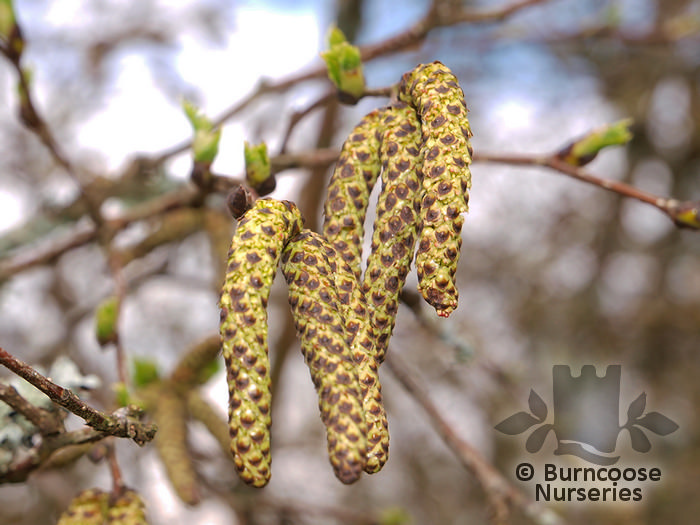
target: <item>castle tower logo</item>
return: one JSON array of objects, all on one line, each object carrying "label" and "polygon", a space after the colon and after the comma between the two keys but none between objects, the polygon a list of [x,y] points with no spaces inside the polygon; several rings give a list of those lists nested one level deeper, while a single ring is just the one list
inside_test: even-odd
[{"label": "castle tower logo", "polygon": [[608,365],[604,376],[599,378],[593,365],[584,365],[578,377],[573,376],[568,365],[553,365],[553,423],[546,423],[549,413],[547,405],[532,388],[528,400],[529,412],[522,411],[512,415],[496,425],[495,429],[508,435],[517,435],[536,427],[526,439],[526,451],[536,453],[541,449],[549,433],[553,431],[557,440],[557,447],[554,451],[555,455],[574,455],[596,465],[607,466],[615,464],[620,458],[615,453],[619,434],[626,429],[632,447],[636,452],[645,453],[651,449],[651,443],[644,430],[663,436],[667,435],[678,429],[678,424],[656,411],[646,412],[646,393],[642,392],[628,407],[625,424],[621,426],[619,417],[621,370],[621,365]]}]

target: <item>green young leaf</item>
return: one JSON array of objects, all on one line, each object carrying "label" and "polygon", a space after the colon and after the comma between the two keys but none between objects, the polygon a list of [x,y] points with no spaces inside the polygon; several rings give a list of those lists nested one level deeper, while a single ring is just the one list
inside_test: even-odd
[{"label": "green young leaf", "polygon": [[623,145],[630,141],[632,137],[630,127],[633,123],[632,119],[624,119],[613,123],[605,125],[590,132],[572,143],[560,151],[559,157],[568,163],[577,166],[582,166],[592,161],[603,148],[611,146]]},{"label": "green young leaf", "polygon": [[120,304],[119,299],[115,296],[110,296],[101,302],[97,308],[95,318],[95,330],[97,339],[100,345],[105,345],[111,342],[115,342],[117,337],[117,321]]},{"label": "green young leaf", "polygon": [[139,388],[146,386],[159,380],[160,376],[157,365],[153,360],[145,358],[133,358],[133,382],[136,387]]},{"label": "green young leaf", "polygon": [[361,97],[365,89],[365,82],[360,52],[358,48],[348,43],[343,33],[339,29],[334,27],[329,32],[328,38],[329,46],[329,50],[321,53],[322,57],[326,63],[330,80],[334,83],[340,92],[350,95],[354,99]]},{"label": "green young leaf", "polygon": [[192,145],[193,153],[195,162],[201,162],[211,164],[214,160],[218,152],[219,143],[221,135],[221,129],[213,126],[212,122],[205,116],[197,106],[187,100],[183,100],[182,105],[184,111],[194,130],[194,137]]},{"label": "green young leaf", "polygon": [[244,153],[246,172],[246,179],[248,184],[254,188],[259,186],[266,182],[270,177],[271,173],[270,161],[265,141],[256,145],[252,145],[246,141],[244,143]]},{"label": "green young leaf", "polygon": [[342,30],[340,30],[337,26],[333,25],[329,29],[327,36],[328,45],[330,49],[334,46],[342,44],[347,42],[347,39],[345,35]]}]

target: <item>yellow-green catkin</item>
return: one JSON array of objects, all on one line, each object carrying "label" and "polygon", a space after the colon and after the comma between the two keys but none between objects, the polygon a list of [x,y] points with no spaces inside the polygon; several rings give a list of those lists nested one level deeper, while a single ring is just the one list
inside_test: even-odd
[{"label": "yellow-green catkin", "polygon": [[471,148],[469,142],[471,135],[463,93],[456,78],[448,68],[439,62],[419,66],[403,76],[399,90],[399,98],[415,107],[420,117],[423,142],[423,195],[421,205],[421,233],[416,258],[416,264],[419,281],[419,290],[428,303],[432,305],[440,316],[447,317],[457,306],[458,298],[455,277],[461,246],[461,230],[464,220],[463,214],[468,210],[468,190],[472,184],[469,166],[471,162]]},{"label": "yellow-green catkin", "polygon": [[173,488],[181,500],[189,505],[197,505],[201,499],[195,469],[187,445],[187,410],[185,402],[176,392],[172,385],[163,382],[148,389],[143,395],[153,415],[153,419],[158,428],[154,441],[157,450]]},{"label": "yellow-green catkin", "polygon": [[381,166],[378,155],[381,138],[381,122],[383,110],[375,110],[365,116],[362,120],[352,131],[343,146],[329,185],[327,198],[325,202],[323,234],[340,256],[352,269],[358,281],[361,275],[362,241],[364,234],[364,223],[370,195],[378,177]]},{"label": "yellow-green catkin", "polygon": [[59,519],[56,525],[103,525],[104,521],[104,517],[109,503],[109,495],[97,489],[89,489],[82,492],[72,500],[69,506]]},{"label": "yellow-green catkin", "polygon": [[383,122],[386,129],[380,150],[380,157],[382,164],[382,189],[379,195],[371,249],[363,282],[364,291],[370,306],[371,322],[377,333],[376,354],[378,363],[382,363],[393,330],[398,309],[399,297],[411,265],[417,233],[418,217],[422,192],[422,163],[420,123],[414,109],[407,104],[399,103],[385,112]]},{"label": "yellow-green catkin", "polygon": [[360,385],[352,353],[349,346],[345,320],[341,313],[334,275],[337,271],[336,253],[323,237],[306,229],[288,244],[282,256],[282,270],[289,287],[289,300],[305,360],[310,369],[312,379],[317,391],[322,421],[326,425],[329,457],[335,473],[339,480],[347,484],[358,480],[366,463],[366,426]]},{"label": "yellow-green catkin", "polygon": [[108,510],[106,523],[109,525],[148,525],[148,522],[145,511],[145,506],[139,494],[132,490],[127,489],[114,500]]},{"label": "yellow-green catkin", "polygon": [[[372,474],[380,470],[388,459],[389,443],[388,421],[382,400],[382,395],[378,372],[379,363],[376,357],[376,333],[370,319],[370,314],[361,284],[356,279],[350,266],[340,258],[335,257],[336,267],[334,278],[339,300],[339,309],[345,320],[346,332],[359,379],[367,429],[367,448],[365,472]],[[328,248],[329,257],[334,258],[334,251]]]},{"label": "yellow-green catkin", "polygon": [[271,287],[284,246],[302,229],[303,223],[299,210],[292,202],[260,198],[242,217],[232,240],[225,279],[220,298],[220,331],[223,355],[226,363],[229,392],[229,422],[232,451],[239,476],[248,484],[258,487],[265,486],[271,477],[270,456],[271,397],[267,332],[267,304]]}]

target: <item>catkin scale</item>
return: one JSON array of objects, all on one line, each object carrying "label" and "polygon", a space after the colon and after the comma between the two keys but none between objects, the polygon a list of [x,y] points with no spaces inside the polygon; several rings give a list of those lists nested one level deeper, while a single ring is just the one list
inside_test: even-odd
[{"label": "catkin scale", "polygon": [[370,195],[378,177],[381,166],[378,155],[381,138],[381,123],[383,110],[379,109],[371,112],[354,128],[343,145],[339,158],[329,184],[328,193],[324,208],[323,234],[342,259],[349,264],[358,280],[361,274],[362,242],[364,235],[364,223]]},{"label": "catkin scale", "polygon": [[82,492],[72,500],[69,506],[59,519],[56,525],[102,525],[104,522],[104,514],[107,510],[109,495],[97,489],[89,489]]},{"label": "catkin scale", "polygon": [[239,476],[247,483],[257,487],[263,487],[270,479],[270,454],[271,398],[267,333],[267,304],[271,287],[284,246],[304,226],[301,216],[294,203],[261,198],[243,216],[233,237],[229,254],[225,281],[219,301],[221,318],[220,332],[229,388],[229,427],[231,438],[231,449]]},{"label": "catkin scale", "polygon": [[288,244],[282,256],[282,271],[289,287],[289,301],[305,359],[318,394],[321,419],[326,427],[329,458],[338,479],[346,484],[354,482],[359,478],[366,463],[366,427],[361,390],[345,326],[345,321],[339,308],[340,299],[335,286],[334,275],[337,271],[334,251],[323,237],[306,229]]},{"label": "catkin scale", "polygon": [[107,512],[107,525],[148,525],[145,510],[145,505],[139,494],[131,490],[126,490],[114,500]]},{"label": "catkin scale", "polygon": [[375,352],[377,361],[382,364],[393,329],[398,309],[398,299],[411,265],[417,232],[418,214],[422,191],[421,181],[422,177],[421,168],[422,161],[420,124],[413,108],[403,103],[399,103],[385,111],[383,122],[385,129],[380,150],[380,158],[382,162],[382,187],[377,204],[377,215],[374,225],[371,251],[363,281],[364,292],[370,305],[370,318],[377,335]]},{"label": "catkin scale", "polygon": [[423,195],[421,203],[421,230],[416,262],[420,290],[423,296],[436,310],[439,315],[446,317],[456,308],[458,299],[455,277],[461,246],[461,230],[464,220],[462,214],[468,211],[468,191],[471,185],[469,166],[471,162],[470,130],[463,93],[455,77],[448,68],[439,62],[421,65],[403,76],[399,90],[399,98],[415,107],[420,116],[423,141]]}]

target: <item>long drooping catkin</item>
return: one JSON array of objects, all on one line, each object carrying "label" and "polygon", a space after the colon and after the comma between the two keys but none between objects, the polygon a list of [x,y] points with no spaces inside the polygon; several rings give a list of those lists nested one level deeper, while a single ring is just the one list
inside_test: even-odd
[{"label": "long drooping catkin", "polygon": [[461,230],[464,219],[462,215],[467,211],[468,191],[471,185],[469,166],[471,162],[471,150],[469,142],[471,135],[463,93],[455,77],[449,69],[438,61],[430,64],[421,65],[403,76],[399,91],[399,98],[415,107],[420,115],[423,140],[423,185],[424,193],[421,204],[421,230],[416,262],[419,281],[419,289],[426,301],[434,307],[439,315],[446,317],[457,307],[458,298],[455,277],[461,246]]},{"label": "long drooping catkin", "polygon": [[337,477],[344,483],[351,483],[359,479],[366,462],[366,429],[360,384],[349,343],[345,320],[339,307],[340,300],[336,289],[334,275],[337,270],[335,252],[323,237],[306,229],[288,244],[282,256],[282,270],[289,287],[289,300],[306,362],[310,369],[312,379],[318,393],[321,418],[327,429],[328,450],[330,461]]},{"label": "long drooping catkin", "polygon": [[398,309],[398,299],[412,262],[418,224],[418,213],[422,192],[421,181],[422,177],[421,166],[422,162],[420,124],[413,107],[400,103],[385,112],[382,123],[386,129],[380,150],[380,158],[382,162],[382,187],[378,200],[371,249],[363,282],[363,288],[370,306],[370,319],[377,333],[376,358],[379,363],[383,362],[388,343],[393,330]]},{"label": "long drooping catkin", "polygon": [[324,208],[324,219],[323,232],[325,237],[343,260],[349,264],[358,281],[361,275],[362,243],[364,232],[364,223],[371,192],[377,180],[381,166],[378,155],[382,132],[381,122],[383,110],[379,109],[367,114],[352,131],[343,145],[337,164],[330,182]]},{"label": "long drooping catkin", "polygon": [[270,479],[270,454],[271,398],[267,333],[267,302],[282,251],[288,240],[301,230],[303,223],[300,213],[292,202],[260,199],[241,219],[232,241],[224,285],[220,297],[221,320],[220,327],[223,355],[226,363],[229,392],[229,422],[231,438],[231,448],[239,475],[247,483],[257,487],[264,486]]}]

